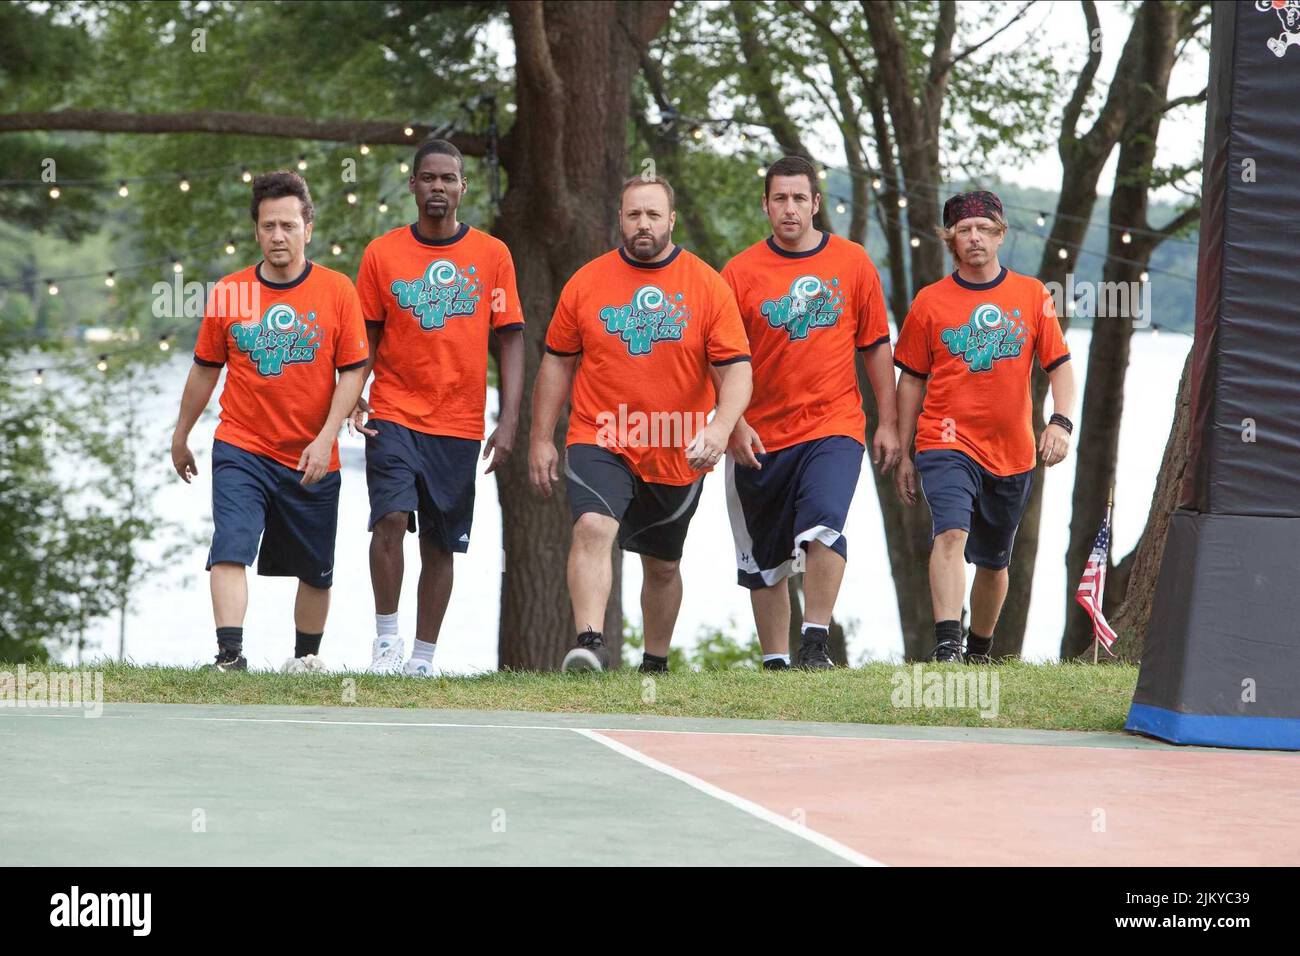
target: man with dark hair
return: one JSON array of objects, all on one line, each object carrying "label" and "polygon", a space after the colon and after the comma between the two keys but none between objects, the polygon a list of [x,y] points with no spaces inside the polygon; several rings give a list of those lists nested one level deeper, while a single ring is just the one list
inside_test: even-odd
[{"label": "man with dark hair", "polygon": [[533,486],[548,498],[559,475],[554,433],[561,410],[572,393],[564,473],[573,525],[567,577],[578,636],[563,662],[563,670],[604,670],[610,666],[602,632],[612,576],[611,545],[642,554],[643,671],[664,671],[683,591],[679,565],[688,526],[698,503],[703,476],[724,455],[727,438],[751,395],[748,346],[733,298],[722,279],[702,261],[670,240],[675,220],[670,186],[664,180],[635,178],[624,184],[619,213],[623,245],[580,268],[563,288],[546,337],[546,350],[534,389],[529,469]]},{"label": "man with dark hair", "polygon": [[786,577],[804,570],[804,611],[797,666],[819,670],[834,666],[828,653],[829,625],[846,565],[847,544],[843,531],[860,472],[866,441],[866,422],[857,381],[855,355],[861,352],[880,414],[872,445],[874,462],[887,473],[899,458],[890,335],[879,276],[864,247],[812,227],[821,202],[814,165],[802,157],[783,157],[767,169],[763,206],[773,234],[733,258],[721,273],[735,294],[753,354],[754,398],[731,435],[726,473],[729,510],[736,547],[739,583],[749,590],[766,669],[789,668],[790,603]]},{"label": "man with dark hair", "polygon": [[[902,447],[910,451],[915,434],[915,463],[904,453],[894,480],[903,503],[915,504],[917,474],[933,518],[930,577],[936,639],[933,661],[988,663],[995,629],[1006,596],[1013,543],[1031,488],[1035,458],[1030,385],[1034,357],[1049,376],[1054,412],[1036,447],[1046,467],[1062,461],[1068,452],[1075,387],[1069,357],[1051,296],[1040,280],[1014,273],[999,264],[998,252],[1007,230],[1000,199],[989,191],[953,195],[944,205],[942,235],[958,266],[951,275],[920,290],[899,333],[894,362],[902,371],[896,388]],[[970,597],[971,618],[964,649],[960,618],[966,591],[966,562],[977,566]]]},{"label": "man with dark hair", "polygon": [[[430,677],[438,637],[453,586],[453,553],[465,553],[469,546],[480,443],[484,438],[489,330],[498,334],[500,398],[498,423],[482,450],[482,459],[492,456],[487,473],[505,464],[513,449],[523,385],[523,318],[511,255],[503,242],[458,221],[457,211],[468,187],[459,150],[451,143],[435,139],[417,149],[408,186],[416,204],[417,220],[374,239],[364,252],[357,283],[366,322],[374,380],[368,401],[360,399],[350,421],[366,436],[367,479],[370,501],[370,564],[377,627],[371,670]],[[421,559],[415,634],[411,656],[403,668],[404,643],[397,628],[405,533],[418,530]]]},{"label": "man with dark hair", "polygon": [[215,529],[208,557],[218,650],[213,670],[246,670],[242,648],[247,596],[246,567],[258,559],[258,574],[300,578],[294,612],[296,632],[295,654],[283,667],[288,672],[324,669],[318,655],[330,602],[340,482],[337,434],[361,391],[367,348],[360,305],[350,279],[307,259],[304,251],[312,236],[313,206],[306,183],[296,173],[283,171],[258,176],[253,182],[252,215],[263,261],[223,278],[208,301],[170,450],[174,468],[187,484],[198,471],[187,443],[190,431],[209,401],[224,364],[228,375],[220,398],[221,418],[213,446],[213,514]]}]

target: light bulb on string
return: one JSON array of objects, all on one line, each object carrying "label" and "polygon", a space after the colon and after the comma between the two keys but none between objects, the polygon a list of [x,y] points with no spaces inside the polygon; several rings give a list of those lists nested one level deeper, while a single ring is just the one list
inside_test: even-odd
[{"label": "light bulb on string", "polygon": [[1150,276],[1148,271],[1144,271],[1140,273],[1140,281],[1144,283],[1149,281]]},{"label": "light bulb on string", "polygon": [[1126,245],[1131,244],[1132,240],[1132,236],[1130,232],[1126,231],[1121,234],[1121,242]]},{"label": "light bulb on string", "polygon": [[349,191],[346,195],[346,199],[349,205],[355,205],[358,200],[356,193]]},{"label": "light bulb on string", "polygon": [[233,238],[228,240],[224,248],[224,250],[227,255],[235,254],[236,248]]},{"label": "light bulb on string", "polygon": [[835,207],[838,214],[844,214],[846,211],[846,207],[843,202],[839,202]]},{"label": "light bulb on string", "polygon": [[368,155],[370,152],[370,147],[366,144],[361,144],[359,150],[362,155]]},{"label": "light bulb on string", "polygon": [[125,198],[129,195],[129,190],[126,180],[119,181],[118,194],[120,197]]},{"label": "light bulb on string", "polygon": [[1060,248],[1058,251],[1058,259],[1064,260],[1068,258],[1068,251],[1064,248]]},{"label": "light bulb on string", "polygon": [[181,192],[188,192],[190,189],[190,184],[187,178],[182,178],[179,183],[179,188]]},{"label": "light bulb on string", "polygon": [[765,177],[767,173],[767,167],[763,166],[759,166],[757,170],[757,175],[760,177]]},{"label": "light bulb on string", "polygon": [[818,171],[818,176],[819,180],[825,181],[827,178],[827,172],[825,168],[823,168]]},{"label": "light bulb on string", "polygon": [[108,367],[107,356],[106,354],[100,354],[97,363],[97,369],[101,372],[106,372]]},{"label": "light bulb on string", "polygon": [[183,266],[181,262],[178,258],[172,258],[172,269],[174,273],[179,274],[183,271]]},{"label": "light bulb on string", "polygon": [[308,167],[307,159],[305,154],[300,154],[298,158],[297,167],[299,171],[305,171]]},{"label": "light bulb on string", "polygon": [[47,280],[47,291],[50,296],[57,296],[59,291],[57,284],[52,280]]},{"label": "light bulb on string", "polygon": [[921,242],[919,237],[913,236],[910,240],[910,244],[912,248],[919,248]]},{"label": "light bulb on string", "polygon": [[105,286],[111,288],[115,287],[115,274],[112,270],[106,274],[104,282]]},{"label": "light bulb on string", "polygon": [[165,333],[159,336],[159,347],[160,351],[166,352],[170,350],[169,336]]},{"label": "light bulb on string", "polygon": [[334,256],[338,256],[342,254],[342,247],[338,242],[334,242],[331,247],[331,251]]},{"label": "light bulb on string", "polygon": [[399,163],[399,168],[400,172],[404,174],[408,174],[410,170],[410,166],[404,161]]},{"label": "light bulb on string", "polygon": [[50,188],[49,195],[51,199],[57,199],[60,197],[61,193],[60,189],[56,186]]},{"label": "light bulb on string", "polygon": [[388,210],[388,205],[382,196],[378,205],[378,211],[381,213],[386,213]]},{"label": "light bulb on string", "polygon": [[872,179],[871,184],[872,189],[878,191],[882,188],[882,182],[880,178],[876,177]]},{"label": "light bulb on string", "polygon": [[901,195],[898,199],[897,204],[899,208],[907,208],[908,203],[907,197]]},{"label": "light bulb on string", "polygon": [[251,172],[247,167],[243,167],[241,171],[241,178],[244,183],[250,183],[253,179]]},{"label": "light bulb on string", "polygon": [[404,129],[404,135],[409,138],[414,135],[415,131],[412,125],[407,125]]},{"label": "light bulb on string", "polygon": [[704,135],[703,129],[697,125],[691,129],[691,134],[694,139],[698,141],[702,139]]},{"label": "light bulb on string", "polygon": [[1046,213],[1040,212],[1036,219],[1036,223],[1038,227],[1043,227],[1046,223]]},{"label": "light bulb on string", "polygon": [[33,385],[39,386],[43,384],[43,369],[37,369],[33,377]]}]

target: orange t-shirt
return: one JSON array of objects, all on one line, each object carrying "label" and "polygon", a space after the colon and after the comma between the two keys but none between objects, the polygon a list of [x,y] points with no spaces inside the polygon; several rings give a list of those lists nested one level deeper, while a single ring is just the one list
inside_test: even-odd
[{"label": "orange t-shirt", "polygon": [[888,345],[890,336],[880,278],[863,246],[825,232],[818,248],[794,254],[781,249],[770,237],[735,256],[721,272],[735,295],[752,350],[754,390],[745,418],[769,452],[831,435],[844,435],[865,444],[866,423],[855,368],[855,352]]},{"label": "orange t-shirt", "polygon": [[[195,348],[195,362],[212,367],[229,366],[220,398],[221,414],[215,438],[296,469],[303,450],[316,438],[326,421],[336,385],[336,371],[359,367],[369,356],[360,303],[349,277],[309,261],[301,277],[287,283],[273,283],[261,278],[260,263],[224,277],[210,295]],[[337,440],[331,452],[330,472],[339,469]]]},{"label": "orange t-shirt", "polygon": [[665,261],[639,264],[620,248],[599,257],[577,271],[563,288],[546,336],[546,349],[557,356],[581,355],[573,382],[567,444],[596,444],[624,457],[635,473],[649,483],[688,485],[704,474],[689,467],[684,450],[717,403],[709,367],[750,360],[748,343],[731,291],[718,274],[697,257],[678,245]]},{"label": "orange t-shirt", "polygon": [[1070,359],[1050,293],[1039,280],[1004,269],[998,279],[982,284],[965,283],[956,273],[920,290],[899,333],[894,363],[906,374],[929,378],[916,433],[916,450],[947,449],[962,451],[994,475],[1007,476],[1028,472],[1036,466],[1031,395],[1032,355],[1047,372]]},{"label": "orange t-shirt", "polygon": [[372,241],[365,250],[359,270],[357,287],[366,321],[384,327],[374,362],[374,379],[368,399],[372,416],[424,433],[478,440],[484,438],[489,326],[498,331],[524,328],[512,257],[503,242],[464,223],[452,239],[436,241],[420,238],[413,224],[394,229]]}]

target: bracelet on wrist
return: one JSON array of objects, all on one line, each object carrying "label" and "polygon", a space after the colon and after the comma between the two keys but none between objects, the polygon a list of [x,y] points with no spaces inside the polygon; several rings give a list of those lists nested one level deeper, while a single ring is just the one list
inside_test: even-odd
[{"label": "bracelet on wrist", "polygon": [[1053,413],[1049,420],[1049,424],[1053,424],[1058,426],[1065,430],[1068,434],[1072,434],[1073,428],[1073,423],[1069,418],[1059,413]]}]

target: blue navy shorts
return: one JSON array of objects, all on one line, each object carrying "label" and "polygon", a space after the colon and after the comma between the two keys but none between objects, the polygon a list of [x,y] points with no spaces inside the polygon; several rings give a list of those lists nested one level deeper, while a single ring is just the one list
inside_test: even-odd
[{"label": "blue navy shorts", "polygon": [[367,423],[378,435],[366,437],[366,470],[370,509],[368,528],[372,531],[377,522],[390,512],[408,513],[408,532],[419,530],[421,538],[431,538],[442,551],[464,553],[468,549],[473,516],[477,462],[480,451],[480,442],[471,439],[422,433],[392,422],[371,419]]},{"label": "blue navy shorts", "polygon": [[302,473],[264,456],[258,455],[218,439],[213,445],[212,474],[214,533],[206,564],[208,571],[216,563],[230,563],[251,566],[256,558],[259,575],[297,577],[309,586],[325,589],[332,585],[341,474],[335,470],[310,486],[301,486]]},{"label": "blue navy shorts", "polygon": [[1032,488],[1033,471],[1004,477],[995,475],[962,452],[945,449],[919,451],[915,457],[915,466],[932,515],[932,539],[947,530],[960,529],[968,532],[964,555],[968,563],[992,570],[1001,570],[1009,565],[1015,536]]},{"label": "blue navy shorts", "polygon": [[565,463],[566,489],[573,522],[585,513],[605,514],[619,521],[618,544],[621,549],[664,561],[680,561],[688,528],[698,504],[704,475],[692,483],[683,486],[646,482],[634,473],[623,457],[597,445],[575,444],[566,449]]},{"label": "blue navy shorts", "polygon": [[739,584],[751,590],[774,586],[799,569],[796,560],[809,542],[815,539],[847,559],[847,540],[842,534],[861,469],[864,445],[848,436],[832,435],[758,455],[762,469],[739,466],[730,454],[727,459],[726,472],[728,507],[736,550]]}]

